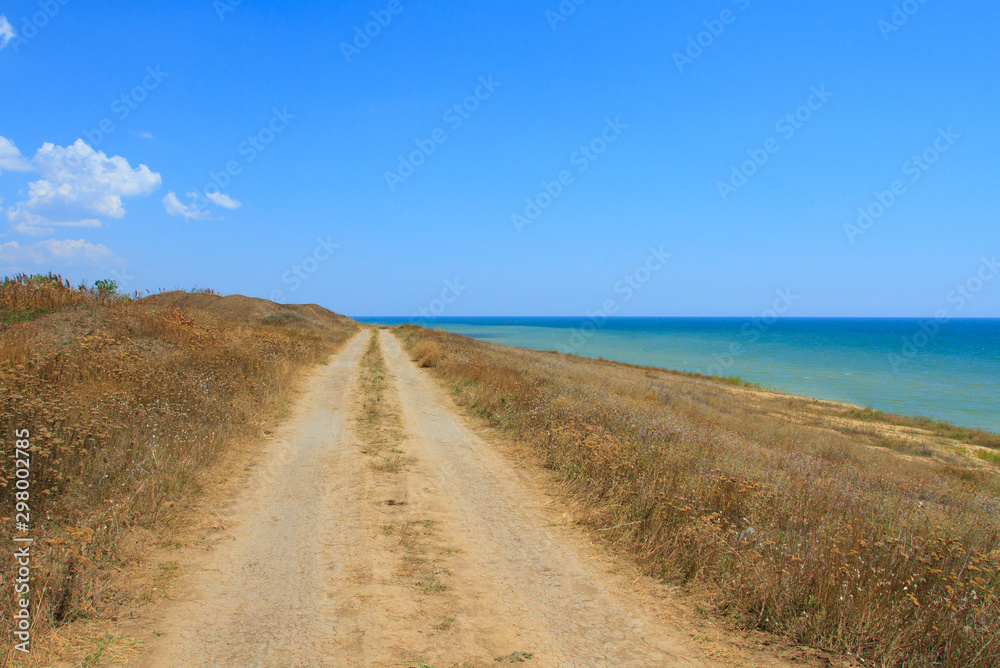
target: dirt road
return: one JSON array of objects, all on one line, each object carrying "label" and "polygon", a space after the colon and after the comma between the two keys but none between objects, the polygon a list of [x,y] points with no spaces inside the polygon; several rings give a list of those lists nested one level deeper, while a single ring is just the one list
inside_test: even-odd
[{"label": "dirt road", "polygon": [[139,665],[150,666],[337,666],[323,659],[333,647],[360,631],[338,615],[335,585],[353,560],[364,558],[365,542],[357,511],[358,475],[349,471],[350,452],[345,445],[345,423],[365,336],[357,336],[332,360],[310,378],[308,388],[282,431],[276,436],[234,505],[223,510],[224,523],[233,527],[214,538],[214,547],[188,566],[192,574],[181,579],[174,604],[165,612],[152,653]]},{"label": "dirt road", "polygon": [[360,361],[370,341],[365,330],[328,364],[315,372],[289,420],[272,441],[236,500],[221,512],[227,526],[186,570],[156,625],[156,639],[138,666],[257,666],[493,666],[524,661],[527,666],[710,666],[676,629],[647,613],[580,537],[559,526],[559,513],[547,508],[544,494],[475,433],[456,411],[445,391],[413,364],[389,331],[378,333],[386,364],[387,388],[377,404],[388,412],[379,422],[364,423],[373,397],[364,396]]}]

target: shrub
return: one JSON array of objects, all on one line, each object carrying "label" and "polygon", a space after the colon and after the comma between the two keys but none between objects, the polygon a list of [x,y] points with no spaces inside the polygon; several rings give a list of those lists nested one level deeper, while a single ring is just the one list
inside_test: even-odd
[{"label": "shrub", "polygon": [[104,279],[95,281],[94,287],[99,297],[108,298],[114,296],[117,292],[118,287],[116,281],[109,279]]}]

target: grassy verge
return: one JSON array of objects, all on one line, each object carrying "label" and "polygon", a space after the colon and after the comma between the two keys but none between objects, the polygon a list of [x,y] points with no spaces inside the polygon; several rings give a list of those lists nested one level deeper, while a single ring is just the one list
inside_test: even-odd
[{"label": "grassy verge", "polygon": [[[587,509],[586,520],[596,532],[655,576],[686,583],[702,583],[717,593],[718,609],[748,627],[782,634],[796,641],[855,654],[884,666],[1000,666],[1000,487],[996,468],[976,457],[955,455],[971,445],[991,442],[992,434],[950,432],[969,441],[940,442],[949,433],[938,424],[879,415],[850,420],[824,403],[737,388],[663,371],[503,347],[438,331],[403,326],[394,328],[416,360],[452,387],[456,400],[533,449],[542,463],[559,473]],[[928,448],[932,454],[916,458],[885,447],[887,437]]]},{"label": "grassy verge", "polygon": [[[11,545],[14,518],[8,517],[14,492],[14,430],[31,432],[30,531],[33,542],[31,596],[33,655],[41,660],[49,631],[75,621],[113,618],[123,607],[134,604],[131,591],[121,581],[135,555],[147,549],[172,509],[197,493],[205,472],[219,463],[234,444],[256,438],[302,370],[324,358],[349,338],[356,326],[301,328],[225,321],[199,311],[188,311],[121,297],[99,290],[72,287],[59,276],[6,278],[0,286],[0,430],[4,434],[0,485],[7,509],[0,532],[4,545]],[[4,559],[0,611],[7,620],[12,612],[12,559]],[[5,647],[4,662],[12,661],[13,653]]]},{"label": "grassy verge", "polygon": [[405,468],[407,461],[400,446],[402,436],[399,426],[399,419],[387,394],[390,390],[387,383],[385,366],[378,340],[378,330],[373,328],[366,351],[362,358],[360,383],[362,398],[362,408],[358,421],[358,428],[365,442],[363,453],[371,458],[371,467],[376,470],[391,473],[399,472]]},{"label": "grassy verge", "polygon": [[[379,330],[373,328],[369,343],[361,362],[360,393],[361,408],[355,421],[363,444],[363,454],[368,455],[370,468],[376,472],[374,487],[382,503],[395,509],[384,516],[381,533],[386,542],[383,547],[385,553],[394,554],[398,560],[393,570],[393,580],[405,583],[421,596],[437,596],[449,590],[445,581],[451,573],[445,566],[445,556],[450,552],[440,544],[439,528],[434,519],[419,519],[407,510],[407,482],[394,474],[405,475],[415,460],[406,455],[402,446],[405,438],[401,425],[397,398],[386,377],[385,361],[379,344]],[[446,629],[455,619],[446,616],[437,626]],[[390,494],[401,494],[402,498],[384,498]]]}]

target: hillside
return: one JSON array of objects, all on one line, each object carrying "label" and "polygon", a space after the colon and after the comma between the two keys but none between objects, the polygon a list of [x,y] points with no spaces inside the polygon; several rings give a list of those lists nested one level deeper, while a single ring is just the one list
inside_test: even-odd
[{"label": "hillside", "polygon": [[248,323],[261,322],[265,324],[291,324],[303,326],[339,328],[350,325],[351,319],[328,310],[315,304],[300,305],[280,304],[267,300],[236,295],[222,296],[209,292],[195,292],[172,291],[155,294],[142,299],[141,302],[156,305],[167,305],[187,309],[193,309],[212,314],[226,321]]}]

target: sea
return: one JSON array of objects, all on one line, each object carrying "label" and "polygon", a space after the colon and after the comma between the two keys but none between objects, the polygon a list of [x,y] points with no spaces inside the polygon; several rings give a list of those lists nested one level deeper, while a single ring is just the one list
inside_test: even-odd
[{"label": "sea", "polygon": [[[673,370],[739,378],[788,394],[838,401],[912,417],[922,417],[1000,433],[1000,319],[952,319],[942,323],[932,319],[782,318],[617,318],[527,317],[452,317],[414,323],[505,345],[567,353]],[[414,322],[411,318],[371,317],[356,320],[374,324],[392,325]]]}]

